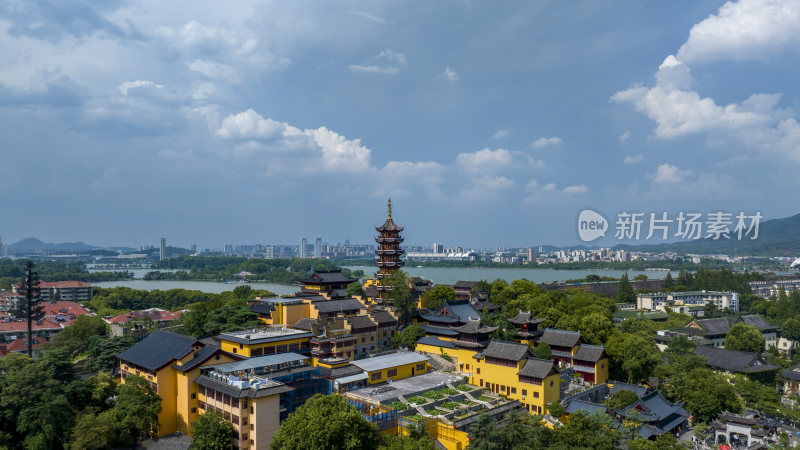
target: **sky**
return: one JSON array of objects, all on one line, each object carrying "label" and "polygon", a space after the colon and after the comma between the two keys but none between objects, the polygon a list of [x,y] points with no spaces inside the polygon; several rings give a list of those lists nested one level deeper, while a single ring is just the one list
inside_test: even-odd
[{"label": "sky", "polygon": [[[578,244],[577,219],[582,209],[596,210],[612,221],[619,212],[760,212],[766,220],[800,213],[797,195],[800,164],[799,84],[800,0],[771,0],[642,2],[638,1],[342,1],[41,1],[5,0],[0,7],[0,235],[6,243],[33,236],[48,242],[81,241],[101,246],[157,244],[162,235],[175,246],[218,247],[226,243],[298,243],[300,238],[369,243],[384,218],[389,195],[408,244],[487,247]],[[614,244],[611,236],[596,242]]]}]

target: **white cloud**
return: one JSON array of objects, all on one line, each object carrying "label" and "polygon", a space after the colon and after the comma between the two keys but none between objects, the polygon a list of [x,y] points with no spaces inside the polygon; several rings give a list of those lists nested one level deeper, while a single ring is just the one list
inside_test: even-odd
[{"label": "white cloud", "polygon": [[619,136],[619,140],[624,143],[625,142],[631,137],[631,135],[630,131],[626,131]]},{"label": "white cloud", "polygon": [[391,161],[378,171],[377,180],[377,188],[374,193],[375,196],[384,197],[388,195],[409,197],[413,195],[413,187],[421,187],[432,201],[442,201],[446,198],[440,187],[444,180],[444,175],[447,169],[444,165],[434,162]]},{"label": "white cloud", "polygon": [[440,76],[448,80],[451,84],[460,80],[460,76],[453,70],[449,67],[449,66],[445,68],[445,71]]},{"label": "white cloud", "polygon": [[693,82],[689,63],[697,64],[720,59],[743,61],[753,59],[763,60],[788,48],[800,48],[800,4],[795,0],[741,0],[726,3],[714,14],[694,26],[687,41],[676,54],[666,57],[655,74],[655,85],[651,87],[638,86],[618,92],[611,97],[612,101],[629,103],[656,123],[654,137],[666,139],[697,133],[708,133],[714,142],[734,144],[728,146],[735,149],[743,146],[747,149],[780,154],[800,162],[800,145],[795,136],[796,119],[789,117],[789,111],[777,108],[782,94],[754,94],[739,103],[718,104],[713,98],[703,96],[692,88]]},{"label": "white cloud", "polygon": [[508,150],[502,149],[493,150],[487,148],[473,153],[461,153],[457,155],[456,163],[464,172],[475,173],[494,172],[504,168],[510,165],[512,161],[512,154]]},{"label": "white cloud", "polygon": [[372,65],[368,66],[356,65],[349,65],[347,68],[353,72],[363,72],[383,74],[395,74],[399,73],[399,68],[395,67],[388,67]]},{"label": "white cloud", "polygon": [[217,136],[224,139],[272,139],[282,135],[283,131],[288,127],[288,124],[276,121],[263,117],[252,109],[233,115],[230,115],[223,120],[221,125],[216,131]]},{"label": "white cloud", "polygon": [[510,135],[513,130],[514,129],[509,128],[507,129],[500,129],[495,132],[492,136],[491,138],[494,139],[502,139],[506,138]]},{"label": "white cloud", "polygon": [[322,152],[322,163],[329,171],[357,172],[364,171],[371,169],[370,164],[371,150],[361,145],[361,139],[348,140],[343,136],[324,127],[313,130],[305,130],[305,134],[312,137],[314,141],[320,148]]},{"label": "white cloud", "polygon": [[367,65],[349,65],[348,69],[353,72],[361,72],[383,74],[395,74],[399,73],[401,67],[407,66],[407,61],[404,55],[387,48],[378,53],[378,54],[375,58],[384,60],[388,65],[373,64]]},{"label": "white cloud", "polygon": [[233,81],[238,77],[238,73],[235,68],[229,65],[201,59],[197,59],[186,66],[191,70],[201,73],[207,77],[217,79],[224,79],[228,81]]},{"label": "white cloud", "polygon": [[628,155],[624,157],[623,163],[628,164],[633,164],[638,163],[644,161],[644,156],[640,154],[636,155]]},{"label": "white cloud", "polygon": [[590,190],[587,186],[583,185],[575,185],[571,186],[568,186],[563,189],[564,194],[581,194],[590,192]]},{"label": "white cloud", "polygon": [[558,137],[552,137],[548,138],[544,137],[541,137],[535,141],[530,145],[534,148],[540,148],[559,144],[563,141]]},{"label": "white cloud", "polygon": [[677,55],[680,60],[692,62],[719,60],[763,60],[785,49],[797,49],[800,45],[800,4],[795,0],[741,0],[737,2],[726,2],[717,12],[692,27],[688,40],[680,48]]},{"label": "white cloud", "polygon": [[142,88],[153,88],[160,89],[164,87],[164,86],[148,80],[137,80],[133,81],[127,81],[120,84],[117,89],[126,97],[131,89]]},{"label": "white cloud", "polygon": [[686,178],[693,174],[692,170],[680,170],[676,165],[665,163],[658,166],[655,173],[651,175],[654,183],[661,184],[669,184],[680,183],[686,181]]}]

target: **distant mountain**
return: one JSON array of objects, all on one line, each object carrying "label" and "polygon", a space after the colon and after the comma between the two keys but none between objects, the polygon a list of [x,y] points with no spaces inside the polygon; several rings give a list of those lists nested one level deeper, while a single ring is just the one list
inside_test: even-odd
[{"label": "distant mountain", "polygon": [[66,243],[46,243],[36,238],[27,238],[8,246],[9,252],[14,251],[30,251],[53,250],[90,250],[98,248],[98,247],[86,244],[82,242]]},{"label": "distant mountain", "polygon": [[[750,236],[744,237],[740,242],[731,232],[731,239],[721,238],[719,240],[703,239],[685,242],[669,243],[654,245],[618,245],[613,248],[637,251],[666,252],[670,251],[682,254],[723,254],[739,256],[800,256],[800,214],[780,219],[773,219],[761,222],[758,238],[751,241]],[[734,217],[733,221],[735,226],[736,219]]]}]

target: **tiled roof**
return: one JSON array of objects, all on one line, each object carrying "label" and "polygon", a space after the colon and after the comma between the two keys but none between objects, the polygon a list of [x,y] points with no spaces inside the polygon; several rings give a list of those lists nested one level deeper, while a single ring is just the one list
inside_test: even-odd
[{"label": "tiled roof", "polygon": [[274,305],[265,302],[263,303],[258,303],[250,306],[250,310],[255,313],[260,314],[267,315],[265,314],[270,314],[276,309]]},{"label": "tiled roof", "polygon": [[431,345],[432,346],[454,349],[457,347],[451,341],[443,340],[436,337],[421,337],[417,342],[417,344]]},{"label": "tiled roof", "polygon": [[455,289],[472,289],[479,283],[476,281],[457,281],[452,287]]},{"label": "tiled roof", "polygon": [[571,400],[567,406],[563,411],[568,414],[572,414],[576,412],[593,413],[598,412],[603,413],[607,413],[607,408],[605,405],[579,400]]},{"label": "tiled roof", "polygon": [[168,321],[177,320],[181,315],[180,311],[175,312],[163,310],[156,308],[152,308],[146,310],[134,311],[116,316],[106,321],[112,323],[126,323],[134,320],[138,320],[148,318],[152,319],[154,321]]},{"label": "tiled roof", "polygon": [[756,315],[744,315],[739,319],[743,322],[753,326],[760,331],[771,330],[778,328],[775,326],[770,324],[760,316]]},{"label": "tiled roof", "polygon": [[646,387],[638,385],[621,382],[613,381],[608,381],[608,384],[613,384],[609,394],[613,395],[620,391],[624,390],[628,390],[634,392],[638,397],[642,397],[646,393],[647,389]]},{"label": "tiled roof", "polygon": [[519,370],[518,375],[532,377],[532,378],[543,379],[554,372],[555,361],[551,360],[545,360],[533,358],[528,358],[521,369]]},{"label": "tiled roof", "polygon": [[396,318],[386,311],[376,311],[371,313],[372,319],[381,327],[394,325],[398,322]]},{"label": "tiled roof", "polygon": [[375,328],[376,324],[367,316],[354,316],[346,318],[347,321],[350,325],[352,329],[357,330],[369,328]]},{"label": "tiled roof", "polygon": [[800,370],[796,367],[793,369],[787,369],[782,371],[781,374],[784,378],[800,381]]},{"label": "tiled roof", "polygon": [[342,311],[347,311],[361,309],[367,309],[362,303],[355,299],[343,299],[341,300],[330,300],[315,302],[312,304],[322,313],[328,313]]},{"label": "tiled roof", "polygon": [[[27,321],[4,321],[0,323],[0,333],[20,332],[27,331]],[[50,318],[46,318],[42,320],[32,323],[32,330],[59,330],[63,327],[61,324],[57,323]]]},{"label": "tiled roof", "polygon": [[458,303],[452,302],[446,302],[444,306],[439,310],[438,315],[449,313],[450,316],[457,318],[459,322],[464,323],[471,319],[474,320],[479,319],[479,315],[477,311],[468,301]]},{"label": "tiled roof", "polygon": [[302,283],[315,284],[344,283],[348,283],[348,284],[357,280],[346,276],[339,270],[334,271],[317,271],[311,274],[311,276],[297,280]]},{"label": "tiled roof", "polygon": [[583,361],[587,361],[596,363],[605,356],[604,351],[604,347],[600,346],[585,344],[581,344],[578,350],[573,357],[574,360]]},{"label": "tiled roof", "polygon": [[157,330],[135,345],[117,355],[118,358],[149,370],[155,371],[174,360],[182,358],[192,351],[194,345],[202,345],[199,341],[191,337],[161,330]]},{"label": "tiled roof", "polygon": [[726,318],[714,318],[708,319],[696,320],[697,325],[701,326],[705,332],[705,334],[726,334],[732,324],[732,319]]},{"label": "tiled roof", "polygon": [[[6,349],[8,352],[12,352],[27,351],[28,338],[20,338],[13,341],[6,345]],[[33,344],[32,347],[35,348],[41,347],[46,342],[45,339],[38,337],[34,337],[32,340]]]},{"label": "tiled roof", "polygon": [[[39,284],[39,289],[50,288],[82,288],[91,287],[91,285],[87,283],[79,281],[61,281],[49,282],[41,281]],[[16,288],[22,288],[22,284],[19,283],[14,286]]]},{"label": "tiled roof", "polygon": [[547,319],[534,318],[529,311],[519,311],[517,315],[513,318],[508,319],[509,322],[516,325],[521,325],[525,324],[532,325],[542,323]]},{"label": "tiled roof", "polygon": [[441,327],[429,325],[423,325],[423,328],[426,334],[430,334],[455,337],[460,334],[452,328]]},{"label": "tiled roof", "polygon": [[496,341],[492,340],[483,352],[483,356],[513,361],[520,361],[530,354],[530,348],[526,345],[512,342]]},{"label": "tiled roof", "polygon": [[193,359],[180,366],[178,364],[171,366],[175,369],[182,372],[187,372],[199,367],[209,360],[213,356],[218,353],[223,354],[235,360],[240,360],[244,358],[239,355],[235,355],[221,350],[219,346],[209,345],[200,349],[193,355]]},{"label": "tiled roof", "polygon": [[733,372],[750,372],[755,373],[768,371],[778,369],[779,367],[765,362],[758,354],[709,346],[697,345],[694,350],[698,355],[706,357],[708,366]]},{"label": "tiled roof", "polygon": [[376,231],[399,231],[397,232],[403,231],[404,228],[397,225],[394,222],[391,218],[388,218],[381,226],[377,227],[376,226]]},{"label": "tiled roof", "polygon": [[317,321],[316,319],[308,318],[301,318],[291,327],[303,330],[311,331],[313,326]]},{"label": "tiled roof", "polygon": [[500,327],[481,326],[481,319],[473,320],[471,319],[466,322],[468,323],[458,327],[452,327],[453,330],[460,333],[471,334],[487,334],[493,332]]},{"label": "tiled roof", "polygon": [[539,342],[546,342],[551,346],[555,346],[572,348],[580,341],[580,333],[578,332],[568,331],[550,328],[546,328]]}]

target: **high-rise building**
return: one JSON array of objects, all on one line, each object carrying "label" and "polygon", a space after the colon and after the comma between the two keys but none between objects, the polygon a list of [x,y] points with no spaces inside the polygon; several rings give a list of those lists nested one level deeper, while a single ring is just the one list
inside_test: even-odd
[{"label": "high-rise building", "polygon": [[233,245],[231,244],[224,244],[224,246],[223,251],[225,256],[232,256],[233,254]]},{"label": "high-rise building", "polygon": [[197,245],[196,244],[192,244],[190,248],[190,249],[192,253],[196,253],[197,249]]},{"label": "high-rise building", "polygon": [[160,260],[164,260],[166,257],[166,238],[162,237],[160,241]]},{"label": "high-rise building", "polygon": [[534,260],[535,254],[533,248],[528,248],[527,251],[527,258],[528,262],[532,262]]},{"label": "high-rise building", "polygon": [[387,208],[387,218],[383,225],[375,228],[379,232],[379,236],[375,239],[378,244],[378,248],[375,252],[378,258],[375,263],[378,270],[376,277],[379,282],[378,289],[378,294],[379,298],[383,299],[385,295],[386,287],[379,283],[384,277],[388,276],[395,270],[401,268],[404,264],[401,258],[403,251],[399,245],[404,241],[400,234],[404,228],[395,224],[392,218],[392,209],[391,200],[389,197]]},{"label": "high-rise building", "polygon": [[275,247],[273,246],[266,246],[265,251],[265,258],[268,259],[272,259],[275,257],[274,254]]},{"label": "high-rise building", "polygon": [[314,246],[314,252],[313,257],[318,259],[322,257],[322,242],[321,238],[316,238]]},{"label": "high-rise building", "polygon": [[7,245],[3,242],[2,237],[0,237],[0,258],[3,258],[8,256],[8,249]]},{"label": "high-rise building", "polygon": [[433,253],[444,253],[444,244],[442,243],[434,243],[433,246]]},{"label": "high-rise building", "polygon": [[301,238],[301,239],[299,251],[299,257],[302,258],[307,258],[307,239],[305,237]]}]

